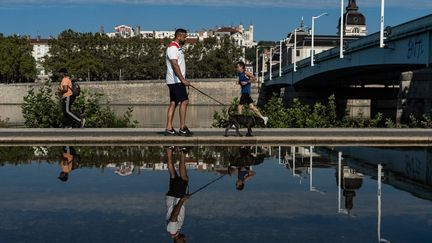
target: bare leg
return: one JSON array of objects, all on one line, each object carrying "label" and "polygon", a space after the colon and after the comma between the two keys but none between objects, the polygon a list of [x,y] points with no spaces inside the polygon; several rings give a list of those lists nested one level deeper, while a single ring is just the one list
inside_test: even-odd
[{"label": "bare leg", "polygon": [[264,119],[264,117],[259,110],[259,109],[255,107],[255,105],[251,103],[250,105],[249,103],[249,106],[250,110],[251,110],[262,119]]},{"label": "bare leg", "polygon": [[237,110],[238,114],[242,114],[243,112],[243,105],[238,105]]},{"label": "bare leg", "polygon": [[189,101],[187,100],[182,102],[181,102],[179,111],[180,113],[180,128],[182,129],[186,127],[185,123],[186,117]]},{"label": "bare leg", "polygon": [[183,180],[188,181],[188,177],[186,168],[185,163],[185,153],[184,151],[180,151],[180,159],[179,168],[180,176]]},{"label": "bare leg", "polygon": [[176,173],[172,158],[173,156],[173,149],[169,148],[166,149],[167,157],[167,163],[170,176],[171,179],[175,178],[176,174]]},{"label": "bare leg", "polygon": [[177,106],[175,102],[171,102],[168,109],[167,116],[167,124],[166,128],[169,130],[173,128],[173,122],[174,114],[176,109],[176,105]]}]

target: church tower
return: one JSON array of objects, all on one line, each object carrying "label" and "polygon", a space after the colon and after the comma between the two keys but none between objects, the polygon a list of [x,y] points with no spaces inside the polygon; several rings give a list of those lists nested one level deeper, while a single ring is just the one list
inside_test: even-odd
[{"label": "church tower", "polygon": [[[343,31],[344,29],[345,36],[366,36],[367,34],[366,19],[364,15],[360,12],[358,11],[359,9],[358,4],[357,6],[356,0],[350,0],[348,1],[348,5],[346,8],[346,12],[344,15],[344,22]],[[338,34],[340,34],[340,20],[339,18],[338,29]]]}]

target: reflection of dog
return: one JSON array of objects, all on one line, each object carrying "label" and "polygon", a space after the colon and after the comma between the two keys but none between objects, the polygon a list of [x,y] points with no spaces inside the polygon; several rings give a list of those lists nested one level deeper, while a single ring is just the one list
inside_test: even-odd
[{"label": "reflection of dog", "polygon": [[234,126],[236,130],[236,132],[238,136],[242,136],[242,135],[239,131],[240,126],[245,126],[248,130],[246,136],[252,136],[252,127],[257,126],[261,127],[265,127],[264,122],[264,120],[259,117],[255,116],[239,115],[232,115],[229,117],[229,121],[225,131],[225,136],[228,136],[228,132],[231,127]]}]

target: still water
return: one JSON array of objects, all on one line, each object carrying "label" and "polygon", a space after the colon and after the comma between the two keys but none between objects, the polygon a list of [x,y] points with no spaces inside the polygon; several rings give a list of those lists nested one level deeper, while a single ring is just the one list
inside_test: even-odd
[{"label": "still water", "polygon": [[[428,148],[374,148],[342,147],[203,147],[181,148],[159,147],[68,147],[0,147],[0,242],[173,242],[166,226],[175,216],[176,226],[189,242],[379,242],[432,242],[432,150]],[[173,216],[173,209],[169,212],[166,201],[168,191],[175,191],[170,174],[175,170],[179,178],[188,178],[188,193],[194,193],[183,205],[184,211]]]},{"label": "still water", "polygon": [[[166,117],[167,105],[137,105],[131,106],[133,109],[133,115],[132,120],[135,120],[139,122],[138,127],[147,128],[153,128],[155,127],[160,128],[166,126]],[[198,128],[210,128],[213,122],[213,115],[215,111],[221,111],[221,106],[214,105],[209,106],[205,105],[190,105],[188,111],[188,115],[187,119],[189,127]],[[20,105],[0,105],[0,118],[9,118],[12,126],[23,126],[24,122],[21,107]],[[116,114],[120,115],[124,114],[129,106],[119,105],[111,105],[111,107]],[[178,116],[178,112],[175,117],[174,124],[175,127],[179,127]]]}]

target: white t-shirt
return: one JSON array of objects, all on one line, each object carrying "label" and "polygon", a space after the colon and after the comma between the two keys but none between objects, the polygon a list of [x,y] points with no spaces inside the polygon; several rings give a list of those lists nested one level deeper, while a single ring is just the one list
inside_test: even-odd
[{"label": "white t-shirt", "polygon": [[166,83],[169,84],[181,83],[180,79],[175,75],[174,71],[170,62],[170,60],[176,59],[180,68],[182,74],[184,78],[186,74],[186,68],[184,55],[183,50],[178,43],[173,41],[168,46],[166,53],[166,62],[167,68],[166,79]]},{"label": "white t-shirt", "polygon": [[166,196],[167,216],[166,214],[167,226],[167,230],[171,236],[171,237],[175,237],[180,231],[184,221],[185,212],[185,208],[183,204],[181,208],[180,212],[177,218],[177,222],[170,222],[169,220],[171,216],[171,214],[174,208],[177,204],[179,202],[180,198],[176,198],[171,196]]}]

